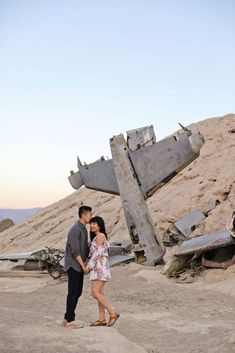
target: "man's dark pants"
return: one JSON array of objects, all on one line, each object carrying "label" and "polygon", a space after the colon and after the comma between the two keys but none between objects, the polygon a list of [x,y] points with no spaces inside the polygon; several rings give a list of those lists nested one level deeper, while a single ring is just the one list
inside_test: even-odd
[{"label": "man's dark pants", "polygon": [[83,285],[84,274],[83,272],[79,272],[70,267],[67,272],[68,276],[68,292],[67,299],[66,312],[64,318],[66,321],[70,322],[75,320],[75,311],[77,304],[78,300],[82,293]]}]

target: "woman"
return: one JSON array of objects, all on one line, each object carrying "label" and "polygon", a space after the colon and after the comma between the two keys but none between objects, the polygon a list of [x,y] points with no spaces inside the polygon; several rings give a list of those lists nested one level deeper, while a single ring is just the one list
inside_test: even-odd
[{"label": "woman", "polygon": [[[92,322],[90,326],[112,326],[120,316],[117,312],[114,311],[112,307],[108,302],[104,295],[104,287],[106,282],[110,280],[111,277],[109,267],[108,258],[108,254],[109,244],[107,240],[107,236],[104,221],[101,217],[93,217],[90,221],[90,230],[91,244],[89,256],[89,260],[86,267],[90,270],[90,279],[92,282],[92,296],[98,301],[99,311],[99,319],[94,322]],[[110,316],[108,323],[106,323],[105,314],[105,309],[107,310]]]}]

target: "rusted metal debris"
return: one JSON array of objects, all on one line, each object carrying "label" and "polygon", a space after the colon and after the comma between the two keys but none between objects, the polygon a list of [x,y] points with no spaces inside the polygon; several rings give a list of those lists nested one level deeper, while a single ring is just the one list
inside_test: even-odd
[{"label": "rusted metal debris", "polygon": [[169,247],[170,247],[174,246],[178,244],[181,239],[182,241],[183,236],[181,236],[170,231],[169,227],[163,236],[163,242],[164,246]]},{"label": "rusted metal debris", "polygon": [[222,248],[218,248],[213,250],[208,251],[202,255],[202,260],[201,262],[202,266],[210,268],[219,268],[226,269],[230,266],[234,265],[235,263],[235,245],[231,245]]},{"label": "rusted metal debris", "polygon": [[220,204],[220,201],[217,199],[215,199],[211,201],[208,205],[205,211],[204,210],[204,215],[207,217],[210,212],[215,208],[216,208],[216,206]]},{"label": "rusted metal debris", "polygon": [[163,273],[168,276],[174,276],[184,269],[189,268],[194,269],[201,267],[205,268],[209,267],[216,268],[223,268],[225,269],[235,263],[235,238],[233,235],[235,231],[235,211],[234,211],[227,230],[222,231],[196,237],[186,240],[179,245],[170,263],[166,265]]},{"label": "rusted metal debris", "polygon": [[[23,267],[24,271],[41,271],[46,270],[54,280],[66,275],[64,271],[64,251],[57,249],[47,247],[41,250],[32,252],[16,253],[0,255],[0,261],[13,261],[11,262],[25,261]],[[133,261],[134,256],[129,255],[133,247],[131,243],[121,243],[115,242],[110,244],[110,249],[109,258],[110,266],[116,265],[120,263],[127,263]]]},{"label": "rusted metal debris", "polygon": [[110,244],[109,253],[109,257],[111,257],[119,255],[123,255],[129,253],[133,248],[133,247],[132,243],[124,243],[118,242],[114,242]]},{"label": "rusted metal debris", "polygon": [[110,266],[114,266],[122,263],[129,263],[135,260],[135,256],[127,255],[128,254],[124,254],[120,255],[111,256],[108,258],[109,264]]},{"label": "rusted metal debris", "polygon": [[189,237],[191,234],[196,228],[196,226],[200,224],[209,214],[216,206],[220,204],[220,201],[217,199],[213,199],[208,205],[205,211],[203,212],[196,210],[191,211],[191,212],[180,219],[174,223],[175,227],[180,231],[180,233],[184,235],[184,237]]},{"label": "rusted metal debris", "polygon": [[61,264],[61,261],[64,256],[64,252],[58,249],[51,248],[47,246],[46,248],[38,251],[33,252],[17,253],[1,255],[0,260],[4,261],[5,260],[16,262],[21,260],[25,260],[24,266],[24,270],[27,271],[43,270],[47,270],[51,277],[55,279],[59,278],[64,274],[63,267]]},{"label": "rusted metal debris", "polygon": [[200,236],[186,240],[181,244],[177,250],[175,255],[177,256],[181,256],[190,255],[199,252],[205,252],[208,250],[226,246],[235,243],[235,241],[231,236],[229,232],[225,230],[226,231],[222,231],[205,235]]},{"label": "rusted metal debris", "polygon": [[198,210],[193,210],[193,211],[182,218],[176,222],[175,223],[175,227],[186,237],[188,237],[195,229],[196,225],[198,225],[203,220],[206,218],[204,214]]}]

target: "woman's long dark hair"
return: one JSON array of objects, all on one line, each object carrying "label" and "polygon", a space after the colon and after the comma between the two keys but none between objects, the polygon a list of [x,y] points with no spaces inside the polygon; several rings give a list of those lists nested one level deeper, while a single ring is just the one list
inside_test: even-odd
[{"label": "woman's long dark hair", "polygon": [[[106,239],[108,239],[107,236],[105,225],[105,223],[103,219],[104,218],[102,218],[98,216],[94,216],[96,217],[91,218],[90,223],[96,223],[100,229],[100,233],[103,233],[105,235]],[[95,233],[90,231],[90,238],[91,242],[92,242],[96,235]]]}]

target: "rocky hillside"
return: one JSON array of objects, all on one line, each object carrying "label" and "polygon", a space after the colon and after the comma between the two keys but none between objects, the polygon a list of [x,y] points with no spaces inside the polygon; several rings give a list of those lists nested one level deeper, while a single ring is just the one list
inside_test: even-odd
[{"label": "rocky hillside", "polygon": [[0,233],[8,229],[13,226],[14,226],[15,223],[10,219],[9,218],[5,218],[7,219],[0,220]]},{"label": "rocky hillside", "polygon": [[[208,119],[189,126],[192,131],[201,131],[206,141],[201,151],[200,157],[192,163],[167,184],[155,193],[148,201],[150,211],[161,236],[168,227],[172,228],[174,222],[195,208],[203,211],[211,200],[218,199],[220,203],[194,232],[200,234],[225,229],[226,219],[235,206],[235,114],[231,114],[221,117]],[[16,251],[24,251],[40,249],[46,245],[63,248],[69,228],[76,222],[78,206],[82,203],[92,206],[96,215],[103,216],[107,224],[107,228],[111,241],[120,241],[129,239],[119,197],[83,188],[69,196],[41,210],[33,216],[27,218],[23,222],[0,234],[0,245],[1,253]]]}]

